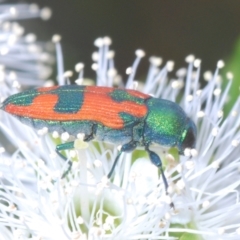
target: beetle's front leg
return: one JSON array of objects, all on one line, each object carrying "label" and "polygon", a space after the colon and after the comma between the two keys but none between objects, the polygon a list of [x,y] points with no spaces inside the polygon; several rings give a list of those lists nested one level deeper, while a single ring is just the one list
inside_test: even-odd
[{"label": "beetle's front leg", "polygon": [[[149,155],[151,162],[160,169],[164,185],[165,189],[166,195],[168,195],[168,188],[169,186],[162,167],[162,162],[159,156],[154,152],[150,150],[149,149],[147,145],[145,148]],[[174,204],[171,202],[170,206],[174,209]]]},{"label": "beetle's front leg", "polygon": [[133,141],[132,141],[128,143],[123,145],[120,150],[120,151],[115,159],[112,167],[110,171],[107,176],[108,178],[109,179],[110,179],[112,175],[117,164],[120,157],[123,152],[129,152],[134,150],[137,146],[137,142]]}]

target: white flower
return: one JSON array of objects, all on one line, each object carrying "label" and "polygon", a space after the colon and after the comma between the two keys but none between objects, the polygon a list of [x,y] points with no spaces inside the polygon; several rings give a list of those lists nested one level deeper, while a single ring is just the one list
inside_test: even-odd
[{"label": "white flower", "polygon": [[[33,18],[41,16],[45,19],[48,11],[48,17],[50,17],[51,11],[47,8],[41,9],[40,10],[36,4],[29,5],[25,4],[20,4],[16,5],[0,5],[0,17],[1,21],[0,28],[1,35],[0,42],[0,53],[1,75],[0,83],[3,77],[5,77],[17,88],[16,78],[20,84],[29,84],[37,85],[39,84],[36,79],[44,79],[48,78],[52,70],[48,65],[53,61],[52,57],[46,50],[46,44],[37,41],[36,35],[32,33],[23,36],[25,30],[16,20],[24,18]],[[5,75],[2,74],[3,69]]]},{"label": "white flower", "polygon": [[[200,61],[192,56],[186,58],[189,67],[178,70],[173,80],[167,73],[173,70],[174,64],[171,60],[161,67],[162,58],[150,57],[150,65],[146,81],[142,84],[134,78],[138,65],[145,54],[142,50],[137,50],[134,64],[126,70],[128,77],[126,87],[140,90],[151,95],[175,101],[180,98],[180,104],[198,126],[198,136],[196,149],[186,149],[185,156],[179,156],[174,149],[166,150],[158,146],[154,148],[161,156],[166,166],[165,174],[167,175],[169,184],[169,196],[165,195],[164,186],[156,168],[143,153],[141,149],[134,152],[123,154],[114,172],[113,178],[109,181],[106,177],[118,152],[117,147],[100,142],[82,143],[83,136],[78,135],[78,148],[74,151],[65,151],[73,160],[73,168],[66,178],[61,179],[62,174],[69,166],[55,152],[55,142],[60,141],[58,133],[54,132],[51,139],[45,128],[37,132],[5,113],[0,112],[0,129],[14,148],[6,151],[4,147],[0,147],[0,173],[1,179],[0,202],[0,239],[147,239],[178,239],[181,235],[188,239],[240,239],[239,170],[239,149],[240,133],[238,129],[240,122],[240,116],[238,112],[240,100],[238,99],[231,113],[224,120],[222,111],[231,83],[231,79],[226,89],[221,91],[221,79],[218,70],[224,65],[220,60],[215,73],[205,73],[206,87],[200,87]],[[114,52],[110,50],[111,38],[105,37],[94,41],[99,50],[92,56],[94,61],[92,68],[97,73],[96,84],[104,86],[125,86],[114,65]],[[60,50],[59,39],[56,35],[54,39],[58,52],[58,80],[63,85],[72,74],[68,71],[64,72],[61,62],[62,57]],[[3,77],[1,82],[0,97],[4,98],[16,91],[10,87],[7,77]],[[75,68],[79,75],[76,84],[89,84],[83,75],[84,64],[78,63]],[[27,81],[22,76],[19,85],[40,85]],[[170,209],[171,198],[176,208]],[[65,134],[61,140],[67,140],[70,136]],[[33,73],[24,68],[29,77]],[[20,80],[17,74],[16,81]],[[181,98],[183,86],[184,92]]]}]

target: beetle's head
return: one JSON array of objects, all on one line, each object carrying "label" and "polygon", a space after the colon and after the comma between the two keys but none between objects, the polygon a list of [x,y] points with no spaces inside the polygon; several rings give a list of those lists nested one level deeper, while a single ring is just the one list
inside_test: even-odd
[{"label": "beetle's head", "polygon": [[182,133],[181,136],[179,143],[178,150],[179,148],[179,152],[182,156],[184,154],[184,150],[187,148],[191,149],[194,148],[195,148],[197,135],[197,130],[196,126],[193,121],[189,118],[187,118],[186,124]]}]

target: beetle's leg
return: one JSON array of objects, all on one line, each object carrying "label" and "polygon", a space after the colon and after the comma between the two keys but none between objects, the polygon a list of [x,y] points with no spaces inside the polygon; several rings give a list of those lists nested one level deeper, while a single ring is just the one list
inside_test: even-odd
[{"label": "beetle's leg", "polygon": [[[68,168],[62,175],[61,178],[63,178],[70,172],[72,165],[72,161],[69,161],[68,160],[60,151],[65,150],[74,149],[74,141],[70,142],[68,142],[61,144],[57,145],[56,148],[56,153],[65,161],[68,161]],[[84,141],[87,142],[92,140],[95,136],[97,129],[97,124],[93,124],[92,128],[92,132],[89,135],[85,136]]]},{"label": "beetle's leg", "polygon": [[[74,147],[74,142],[67,142],[62,144],[57,145],[55,150],[58,155],[64,160],[67,161],[68,159],[59,151],[73,149]],[[63,178],[70,172],[72,165],[72,161],[68,161],[68,165],[69,165],[67,170],[62,174],[61,178]]]},{"label": "beetle's leg", "polygon": [[96,134],[97,128],[97,124],[93,124],[92,127],[92,131],[89,135],[85,135],[84,140],[86,142],[88,142],[94,139]]},{"label": "beetle's leg", "polygon": [[114,161],[113,165],[110,171],[107,176],[110,179],[117,164],[120,157],[123,152],[129,152],[134,150],[137,146],[137,142],[133,141],[132,141],[128,143],[123,145],[121,148],[121,149]]},{"label": "beetle's leg", "polygon": [[120,151],[115,159],[111,169],[107,176],[108,179],[110,179],[117,164],[120,157],[122,153],[121,151]]},{"label": "beetle's leg", "polygon": [[[168,195],[168,186],[169,186],[162,167],[162,162],[160,158],[156,153],[152,151],[146,146],[146,148],[145,148],[149,155],[151,162],[160,169],[160,170],[162,177],[165,189],[166,195]],[[173,208],[174,208],[174,204],[171,202],[170,206]]]}]

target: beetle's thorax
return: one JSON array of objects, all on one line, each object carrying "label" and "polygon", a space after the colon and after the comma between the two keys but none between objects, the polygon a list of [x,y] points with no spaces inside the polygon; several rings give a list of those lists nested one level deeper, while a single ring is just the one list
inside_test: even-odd
[{"label": "beetle's thorax", "polygon": [[173,102],[167,100],[154,98],[149,98],[146,102],[148,109],[148,114],[145,120],[144,129],[144,141],[149,144],[152,143],[156,143],[161,145],[170,147],[174,146],[179,147],[181,136],[185,128],[188,117],[180,106]]}]

